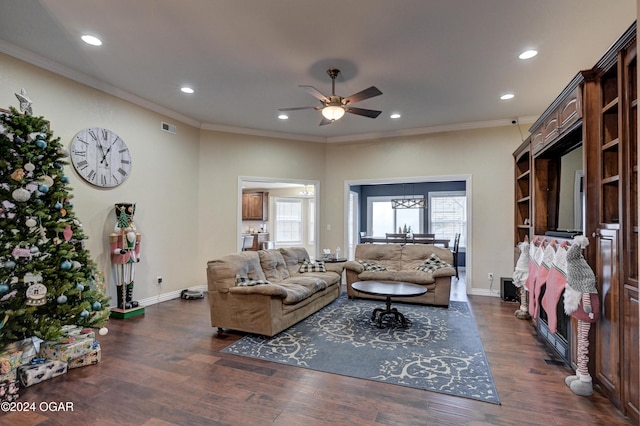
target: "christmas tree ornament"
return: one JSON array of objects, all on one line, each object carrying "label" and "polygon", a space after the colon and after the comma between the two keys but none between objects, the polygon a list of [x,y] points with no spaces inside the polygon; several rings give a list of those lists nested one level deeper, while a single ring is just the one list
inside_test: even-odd
[{"label": "christmas tree ornament", "polygon": [[70,154],[69,149],[63,146],[61,146],[58,150],[57,152],[60,156],[64,158],[69,157]]},{"label": "christmas tree ornament", "polygon": [[30,249],[30,253],[32,254],[36,254],[40,252],[39,247],[34,245]]},{"label": "christmas tree ornament", "polygon": [[3,267],[6,269],[11,269],[15,268],[16,264],[16,262],[12,260],[8,260],[4,262]]},{"label": "christmas tree ornament", "polygon": [[38,178],[38,179],[40,182],[50,187],[54,185],[54,180],[51,176],[45,175],[43,175]]},{"label": "christmas tree ornament", "polygon": [[16,135],[14,138],[14,142],[17,144],[22,144],[26,141],[21,137]]},{"label": "christmas tree ornament", "polygon": [[24,302],[29,306],[41,306],[46,304],[47,287],[40,283],[36,283],[31,285],[27,289],[26,294],[27,300]]},{"label": "christmas tree ornament", "polygon": [[12,192],[12,198],[16,201],[21,202],[25,202],[29,200],[31,196],[31,192],[30,192],[24,188],[18,188]]},{"label": "christmas tree ornament", "polygon": [[61,180],[62,183],[69,183],[69,177],[65,175],[63,175],[60,180]]},{"label": "christmas tree ornament", "polygon": [[17,169],[11,173],[10,177],[15,181],[20,182],[24,179],[25,173],[24,169],[20,168]]},{"label": "christmas tree ornament", "polygon": [[42,193],[47,193],[49,190],[49,186],[45,184],[40,184],[38,187],[38,191]]},{"label": "christmas tree ornament", "polygon": [[67,215],[67,210],[65,208],[61,208],[60,211],[61,216],[64,217]]},{"label": "christmas tree ornament", "polygon": [[58,296],[56,300],[58,304],[64,304],[66,303],[68,299],[66,295],[62,294],[63,295]]},{"label": "christmas tree ornament", "polygon": [[70,270],[72,265],[70,261],[68,260],[63,260],[60,264],[60,269],[65,270]]},{"label": "christmas tree ornament", "polygon": [[12,298],[17,294],[17,290],[13,290],[5,295],[1,298],[0,297],[0,301],[6,301]]},{"label": "christmas tree ornament", "polygon": [[68,242],[72,238],[73,234],[73,232],[70,225],[66,225],[64,230],[63,233],[64,239]]},{"label": "christmas tree ornament", "polygon": [[3,283],[4,284],[0,284],[0,295],[7,293],[9,291],[9,287],[8,285]]},{"label": "christmas tree ornament", "polygon": [[32,102],[24,88],[22,88],[20,93],[14,93],[17,98],[19,102],[19,106],[21,111],[26,114],[31,115],[32,115]]},{"label": "christmas tree ornament", "polygon": [[57,209],[61,209],[63,206],[61,202],[59,201],[55,203],[54,206]]},{"label": "christmas tree ornament", "polygon": [[77,283],[76,286],[76,290],[80,291],[80,292],[84,291],[84,285],[80,283]]},{"label": "christmas tree ornament", "polygon": [[92,309],[95,311],[99,311],[101,308],[101,303],[97,301],[94,301],[92,305]]},{"label": "christmas tree ornament", "polygon": [[43,140],[39,140],[41,139],[37,140],[36,140],[35,144],[38,148],[42,149],[45,149],[47,147],[47,143]]},{"label": "christmas tree ornament", "polygon": [[107,334],[108,334],[108,329],[105,327],[101,327],[99,330],[99,335],[103,336]]},{"label": "christmas tree ornament", "polygon": [[80,312],[80,316],[83,318],[85,318],[89,317],[89,312],[85,309]]},{"label": "christmas tree ornament", "polygon": [[72,266],[71,270],[75,270],[73,271],[80,269],[82,265],[79,261],[74,260],[73,262],[72,260]]},{"label": "christmas tree ornament", "polygon": [[25,222],[26,225],[30,228],[32,228],[36,226],[37,225],[37,221],[33,218],[28,218]]},{"label": "christmas tree ornament", "polygon": [[24,165],[24,169],[28,172],[33,172],[35,169],[35,165],[30,162],[29,162]]},{"label": "christmas tree ornament", "polygon": [[55,168],[59,169],[63,169],[64,165],[62,163],[58,162],[54,162],[54,164],[53,164]]}]

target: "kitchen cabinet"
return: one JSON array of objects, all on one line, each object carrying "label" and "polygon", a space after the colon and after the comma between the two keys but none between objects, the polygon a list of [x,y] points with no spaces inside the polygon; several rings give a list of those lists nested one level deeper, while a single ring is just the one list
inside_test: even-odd
[{"label": "kitchen cabinet", "polygon": [[242,220],[249,220],[264,221],[268,220],[268,192],[251,192],[251,193],[242,193]]}]

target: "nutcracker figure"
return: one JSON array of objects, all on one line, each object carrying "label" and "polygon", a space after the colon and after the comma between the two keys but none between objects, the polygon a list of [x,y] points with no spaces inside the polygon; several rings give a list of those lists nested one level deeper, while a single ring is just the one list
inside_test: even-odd
[{"label": "nutcracker figure", "polygon": [[141,234],[136,231],[136,227],[133,221],[133,217],[135,212],[135,203],[117,203],[115,206],[115,213],[117,218],[117,222],[114,228],[114,232],[110,236],[111,260],[115,267],[115,271],[117,295],[117,307],[120,309],[131,309],[139,307],[139,303],[133,300],[133,291],[136,265],[139,261]]}]

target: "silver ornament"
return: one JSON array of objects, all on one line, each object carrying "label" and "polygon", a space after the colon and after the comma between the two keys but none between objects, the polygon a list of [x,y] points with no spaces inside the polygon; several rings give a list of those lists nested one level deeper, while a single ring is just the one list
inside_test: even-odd
[{"label": "silver ornament", "polygon": [[19,202],[25,202],[29,200],[31,196],[31,192],[23,188],[18,188],[12,192],[12,195],[13,199]]}]

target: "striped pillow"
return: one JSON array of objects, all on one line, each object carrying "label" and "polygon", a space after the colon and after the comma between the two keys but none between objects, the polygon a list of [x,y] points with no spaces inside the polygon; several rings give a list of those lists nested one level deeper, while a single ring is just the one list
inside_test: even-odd
[{"label": "striped pillow", "polygon": [[450,267],[451,265],[441,260],[436,254],[432,254],[429,258],[423,261],[424,262],[415,268],[415,269],[427,272],[433,273],[438,269],[446,267]]},{"label": "striped pillow", "polygon": [[320,260],[321,261],[312,262],[306,259],[301,263],[299,270],[300,273],[311,272],[326,272],[326,267],[325,262]]},{"label": "striped pillow", "polygon": [[358,262],[363,266],[365,271],[385,271],[387,270],[386,266],[378,264],[374,262],[363,260],[359,260]]},{"label": "striped pillow", "polygon": [[246,276],[236,275],[236,286],[247,286],[264,285],[271,284],[271,282],[267,280],[252,280],[250,279]]}]

